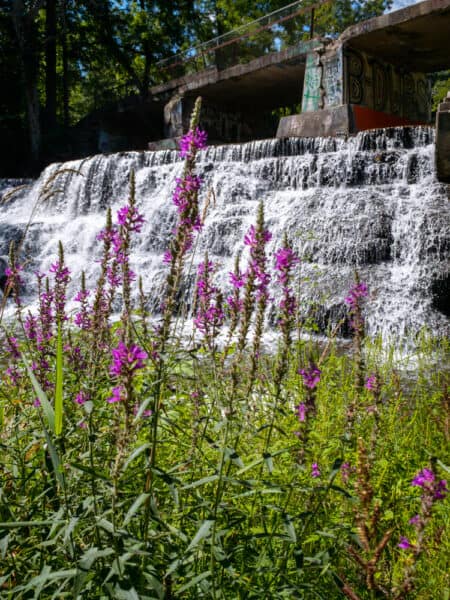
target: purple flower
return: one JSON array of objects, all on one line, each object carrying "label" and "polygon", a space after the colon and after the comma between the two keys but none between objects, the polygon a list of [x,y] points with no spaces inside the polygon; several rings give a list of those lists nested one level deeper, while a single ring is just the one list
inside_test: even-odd
[{"label": "purple flower", "polygon": [[88,393],[84,391],[80,391],[75,397],[74,402],[79,405],[81,405],[85,404],[85,402],[89,400],[90,397]]},{"label": "purple flower", "polygon": [[417,514],[416,515],[410,518],[409,520],[409,524],[416,526],[420,523],[420,516],[421,515]]},{"label": "purple flower", "polygon": [[279,282],[283,285],[286,285],[288,280],[290,270],[297,264],[301,261],[298,257],[290,247],[285,247],[276,251],[275,256],[275,268],[278,273],[277,277]]},{"label": "purple flower", "polygon": [[129,230],[133,232],[140,233],[143,225],[145,222],[143,215],[138,212],[136,208],[126,205],[120,209],[117,213],[117,220],[118,224],[122,226],[126,226]]},{"label": "purple flower", "polygon": [[20,373],[16,365],[15,365],[8,367],[5,371],[5,373],[9,379],[11,383],[11,384],[16,386],[19,384],[20,380]]},{"label": "purple flower", "polygon": [[5,272],[6,277],[7,275],[7,286],[11,286],[17,288],[24,283],[20,275],[23,270],[23,266],[17,263],[9,267],[6,267]]},{"label": "purple flower", "polygon": [[433,498],[436,500],[443,500],[448,492],[446,480],[440,480],[435,486]]},{"label": "purple flower", "polygon": [[11,356],[12,358],[17,359],[21,357],[20,353],[17,338],[10,336],[7,337],[7,342],[8,344],[6,349]]},{"label": "purple flower", "polygon": [[371,391],[376,391],[378,388],[378,382],[376,374],[373,373],[366,379],[365,388]]},{"label": "purple flower", "polygon": [[350,479],[350,474],[352,469],[350,463],[346,462],[341,465],[341,466],[340,470],[342,479],[344,483],[348,483],[349,477]]},{"label": "purple flower", "polygon": [[414,486],[422,487],[424,491],[424,496],[431,495],[432,501],[443,500],[448,492],[446,480],[437,481],[434,472],[430,469],[424,468],[412,479],[411,485]]},{"label": "purple flower", "polygon": [[314,389],[320,381],[321,371],[312,361],[307,369],[299,369],[298,372],[302,376],[304,385],[310,389]]},{"label": "purple flower", "polygon": [[428,487],[434,482],[435,478],[433,471],[427,468],[425,468],[417,474],[413,479],[411,483],[412,486],[419,486],[423,488]]},{"label": "purple flower", "polygon": [[80,290],[76,295],[74,298],[74,301],[82,303],[83,302],[87,299],[90,294],[90,290]]},{"label": "purple flower", "polygon": [[398,545],[398,547],[405,550],[408,549],[412,548],[412,544],[410,542],[407,537],[403,536],[400,537],[400,542]]},{"label": "purple flower", "polygon": [[194,174],[187,173],[183,178],[176,178],[176,187],[173,196],[173,202],[177,208],[179,214],[187,213],[191,205],[192,199],[200,188],[202,181],[200,177]]},{"label": "purple flower", "polygon": [[55,280],[57,283],[66,284],[68,283],[70,276],[70,272],[69,268],[64,266],[58,261],[50,266],[49,271],[55,274]]},{"label": "purple flower", "polygon": [[[147,418],[151,416],[152,416],[153,412],[151,409],[146,409],[148,410],[144,410],[141,416],[143,418]],[[136,416],[139,411],[139,404],[136,403],[134,406],[133,412],[135,416]]]},{"label": "purple flower", "polygon": [[311,475],[313,478],[317,478],[321,476],[321,472],[320,471],[317,463],[313,463],[312,466]]},{"label": "purple flower", "polygon": [[354,308],[357,304],[360,299],[367,297],[368,293],[368,287],[363,281],[354,285],[349,291],[348,295],[344,301],[350,308]]},{"label": "purple flower", "polygon": [[118,377],[121,376],[126,376],[135,372],[135,371],[144,367],[144,362],[148,357],[147,353],[138,346],[133,344],[128,348],[121,340],[117,346],[118,347],[112,350],[113,362],[110,368],[110,373]]},{"label": "purple flower", "polygon": [[234,288],[238,289],[243,287],[245,284],[245,277],[239,274],[239,275],[233,272],[229,273],[230,282]]},{"label": "purple flower", "polygon": [[305,404],[306,403],[300,403],[297,407],[298,420],[301,422],[303,422],[306,420],[307,408]]},{"label": "purple flower", "polygon": [[[253,249],[256,249],[258,244],[258,238],[256,229],[254,225],[251,225],[247,233],[244,237],[244,244],[248,246]],[[272,238],[271,232],[267,230],[262,230],[262,241],[265,243],[269,242]]]},{"label": "purple flower", "polygon": [[197,295],[198,299],[197,311],[194,320],[195,327],[208,337],[210,334],[210,330],[221,326],[224,319],[224,314],[221,305],[217,297],[219,291],[218,288],[211,284],[211,276],[214,272],[215,267],[211,261],[206,260],[198,265]]},{"label": "purple flower", "polygon": [[193,131],[191,130],[185,135],[181,138],[180,143],[180,158],[192,158],[196,150],[200,150],[206,148],[207,142],[207,133],[197,127]]},{"label": "purple flower", "polygon": [[124,390],[123,386],[117,386],[112,388],[112,396],[107,399],[108,404],[109,403],[115,403],[119,402],[123,400],[123,394]]}]

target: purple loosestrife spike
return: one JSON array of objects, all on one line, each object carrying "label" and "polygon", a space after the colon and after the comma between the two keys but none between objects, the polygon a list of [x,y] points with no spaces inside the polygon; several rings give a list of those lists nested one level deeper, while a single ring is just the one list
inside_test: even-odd
[{"label": "purple loosestrife spike", "polygon": [[348,483],[350,476],[351,468],[350,463],[346,462],[344,462],[341,466],[340,470],[341,472],[341,476],[344,483]]},{"label": "purple loosestrife spike", "polygon": [[128,226],[129,230],[133,232],[140,233],[145,222],[143,215],[138,212],[136,208],[126,205],[120,209],[117,213],[117,221],[119,225],[124,226]]},{"label": "purple loosestrife spike", "polygon": [[441,480],[436,484],[433,496],[434,500],[443,500],[448,492],[446,480]]},{"label": "purple loosestrife spike", "polygon": [[196,151],[204,149],[207,147],[207,133],[201,129],[197,126],[194,130],[190,130],[187,134],[182,137],[180,141],[180,158],[193,158]]},{"label": "purple loosestrife spike", "polygon": [[285,247],[278,250],[275,254],[275,268],[277,272],[277,278],[280,284],[285,285],[287,284],[289,275],[289,271],[297,264],[301,261],[299,258],[290,247]]},{"label": "purple loosestrife spike", "polygon": [[413,547],[407,537],[403,536],[400,537],[400,542],[398,545],[398,547],[405,550],[410,549]]},{"label": "purple loosestrife spike", "polygon": [[230,282],[234,288],[238,289],[243,287],[245,284],[245,277],[242,275],[238,275],[234,272],[230,272],[229,274]]},{"label": "purple loosestrife spike", "polygon": [[112,396],[107,399],[107,402],[111,404],[114,403],[121,402],[124,398],[124,390],[123,386],[118,385],[120,386],[113,387],[112,392]]},{"label": "purple loosestrife spike", "polygon": [[428,487],[434,482],[435,478],[433,471],[427,468],[425,468],[417,474],[413,479],[411,483],[412,486],[419,486],[423,488]]},{"label": "purple loosestrife spike", "polygon": [[121,376],[126,376],[135,372],[135,371],[144,367],[144,362],[148,357],[147,353],[138,346],[133,344],[129,347],[126,346],[124,342],[120,341],[117,347],[112,350],[113,362],[110,368],[110,373],[118,377]]},{"label": "purple loosestrife spike", "polygon": [[79,391],[75,397],[74,402],[79,405],[84,405],[86,401],[87,401],[91,398],[90,397],[88,393],[84,391]]},{"label": "purple loosestrife spike", "polygon": [[317,463],[313,463],[312,466],[311,475],[313,478],[317,478],[321,476],[321,473]]},{"label": "purple loosestrife spike", "polygon": [[222,325],[224,319],[224,315],[218,297],[219,289],[211,284],[211,277],[215,269],[214,265],[206,255],[205,260],[198,265],[197,294],[198,303],[196,315],[194,319],[194,324],[208,339],[212,332]]},{"label": "purple loosestrife spike", "polygon": [[376,374],[373,373],[366,379],[365,388],[371,391],[375,391],[378,387],[378,383]]},{"label": "purple loosestrife spike", "polygon": [[317,386],[320,381],[321,371],[314,363],[310,363],[309,367],[306,369],[299,369],[298,373],[302,376],[304,385],[309,389],[313,389]]},{"label": "purple loosestrife spike", "polygon": [[300,422],[304,422],[306,419],[307,409],[306,404],[302,402],[302,403],[299,404],[297,408],[298,419]]},{"label": "purple loosestrife spike", "polygon": [[7,339],[8,345],[6,349],[9,354],[10,354],[12,358],[16,359],[20,358],[21,355],[19,349],[17,338],[8,335]]},{"label": "purple loosestrife spike", "polygon": [[368,287],[364,282],[360,282],[355,284],[349,291],[348,296],[344,300],[347,305],[351,308],[354,308],[359,300],[368,296]]}]

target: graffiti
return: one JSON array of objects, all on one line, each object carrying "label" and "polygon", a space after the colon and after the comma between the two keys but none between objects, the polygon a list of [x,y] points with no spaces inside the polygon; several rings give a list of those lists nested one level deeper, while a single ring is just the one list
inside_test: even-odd
[{"label": "graffiti", "polygon": [[318,61],[317,55],[314,53],[310,53],[307,57],[303,91],[302,108],[302,112],[309,112],[318,110],[321,99],[321,92],[320,88],[321,86],[322,68]]},{"label": "graffiti", "polygon": [[345,53],[346,59],[346,96],[351,104],[361,104],[378,111],[388,113],[413,120],[428,120],[430,115],[430,100],[426,76],[420,73],[409,73],[394,67],[361,51],[347,49]]},{"label": "graffiti", "polygon": [[329,58],[324,65],[324,87],[326,94],[326,106],[329,107],[339,105],[343,103],[342,92],[342,53],[338,52],[331,60]]},{"label": "graffiti", "polygon": [[349,102],[355,104],[361,104],[363,100],[364,89],[363,84],[364,63],[363,58],[360,54],[355,51],[348,51],[347,56],[348,86],[348,92]]},{"label": "graffiti", "polygon": [[375,110],[383,111],[386,107],[387,103],[387,91],[389,80],[388,69],[383,65],[377,62],[373,62],[373,92],[374,106]]}]

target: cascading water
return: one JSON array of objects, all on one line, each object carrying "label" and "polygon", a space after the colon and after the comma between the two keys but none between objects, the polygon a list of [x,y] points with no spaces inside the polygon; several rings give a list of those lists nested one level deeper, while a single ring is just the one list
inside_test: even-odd
[{"label": "cascading water", "polygon": [[[302,260],[299,272],[299,287],[304,315],[313,313],[322,329],[338,321],[345,312],[344,298],[357,270],[371,291],[367,309],[367,325],[370,333],[399,336],[415,332],[424,325],[441,334],[448,332],[450,312],[446,302],[449,284],[448,255],[450,236],[448,188],[438,183],[434,174],[434,134],[432,128],[414,127],[363,132],[350,139],[308,139],[264,140],[244,144],[212,147],[198,154],[197,171],[203,178],[202,203],[206,214],[204,227],[196,245],[194,262],[199,261],[207,249],[211,259],[220,264],[217,277],[226,288],[236,252],[243,247],[243,236],[255,218],[258,201],[264,201],[267,224],[273,235],[269,249],[272,253],[281,243],[283,232],[287,232]],[[58,239],[64,243],[66,262],[72,272],[71,293],[78,288],[81,271],[85,270],[88,283],[95,283],[101,246],[95,237],[103,225],[107,206],[118,209],[127,200],[130,170],[135,169],[137,207],[145,215],[146,223],[133,248],[133,269],[141,275],[153,311],[159,307],[166,268],[161,261],[177,217],[171,201],[176,176],[180,176],[183,164],[174,151],[158,152],[132,152],[98,156],[48,167],[26,193],[22,190],[0,207],[0,254],[6,255],[10,240],[19,241],[30,220],[22,251],[28,258],[26,289],[31,302],[34,282],[33,271],[46,272],[57,257]]]}]

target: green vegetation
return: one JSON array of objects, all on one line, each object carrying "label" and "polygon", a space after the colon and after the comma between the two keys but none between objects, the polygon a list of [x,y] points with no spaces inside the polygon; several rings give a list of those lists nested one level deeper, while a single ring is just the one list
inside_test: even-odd
[{"label": "green vegetation", "polygon": [[[59,258],[47,275],[37,274],[38,311],[32,315],[20,302],[20,274],[23,269],[12,249],[6,293],[16,305],[16,320],[4,328],[2,382],[0,396],[0,596],[6,600],[78,598],[82,599],[257,598],[445,600],[448,596],[449,517],[446,479],[449,469],[449,408],[448,341],[421,336],[413,356],[400,358],[379,340],[371,341],[364,335],[364,305],[370,301],[366,284],[357,280],[346,298],[353,335],[352,352],[340,352],[335,330],[325,345],[301,340],[302,320],[295,296],[297,259],[286,238],[272,260],[265,254],[270,232],[265,227],[263,206],[245,238],[247,253],[231,275],[231,293],[227,299],[214,281],[214,266],[207,257],[198,266],[192,337],[180,335],[188,299],[180,300],[179,290],[201,222],[197,198],[200,182],[195,173],[195,153],[205,145],[205,134],[197,128],[199,104],[188,132],[180,144],[186,167],[173,196],[179,220],[165,256],[167,279],[158,323],[149,322],[142,290],[135,301],[131,292],[134,276],[129,267],[130,243],[140,233],[143,217],[135,208],[133,175],[130,184],[130,199],[113,220],[110,213],[99,238],[104,250],[96,285],[89,291],[83,276],[76,299],[79,308],[71,313],[66,308],[66,290],[70,275],[61,245]],[[275,310],[280,339],[272,352],[263,352],[262,339],[269,307]],[[121,320],[111,325],[112,308],[121,299]],[[270,278],[281,294],[275,302],[269,295]],[[220,345],[217,338],[226,323],[228,328]]]},{"label": "green vegetation", "polygon": [[[48,160],[63,160],[70,152],[70,128],[89,114],[133,94],[137,102],[146,103],[150,86],[177,75],[177,69],[167,72],[157,66],[158,61],[229,31],[288,4],[287,0],[267,0],[255,2],[248,0],[80,0],[0,0],[0,83],[2,91],[0,99],[0,130],[5,150],[0,165],[3,175],[8,177],[38,172]],[[339,0],[322,7],[316,14],[316,30],[333,36],[353,22],[379,14],[390,4],[389,0]],[[309,33],[310,14],[305,14],[279,25],[279,38],[286,43],[294,43]],[[226,51],[244,58],[251,48],[266,51],[277,48],[272,35],[262,32],[246,45],[234,45]],[[214,59],[221,62],[220,51]]]}]

